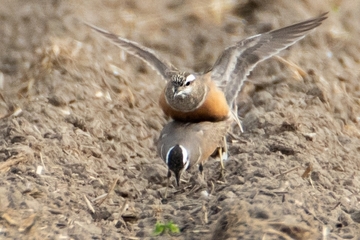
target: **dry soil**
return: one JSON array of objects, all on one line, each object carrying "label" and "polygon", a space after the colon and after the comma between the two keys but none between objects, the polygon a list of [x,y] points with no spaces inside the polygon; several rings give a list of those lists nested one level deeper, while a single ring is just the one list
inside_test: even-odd
[{"label": "dry soil", "polygon": [[[1,0],[0,10],[0,239],[228,239],[360,239],[360,23],[360,1],[326,1],[250,0],[246,1],[124,0],[63,1],[59,0]],[[84,25],[83,21],[91,23],[152,48],[180,69],[202,71],[210,67],[224,48],[247,36],[282,27],[316,16],[329,10],[329,17],[323,24],[297,44],[281,53],[281,57],[297,66],[293,67],[274,58],[260,64],[253,72],[238,99],[239,114],[243,121],[244,133],[235,125],[228,136],[229,157],[226,163],[226,181],[219,180],[219,162],[212,158],[204,165],[207,187],[199,188],[193,178],[197,173],[196,169],[186,174],[180,188],[171,187],[168,204],[161,204],[166,182],[167,167],[157,155],[154,143],[166,121],[157,103],[159,94],[165,83],[156,73],[139,60],[127,55]],[[155,223],[170,221],[178,225],[181,233],[154,236]]]}]

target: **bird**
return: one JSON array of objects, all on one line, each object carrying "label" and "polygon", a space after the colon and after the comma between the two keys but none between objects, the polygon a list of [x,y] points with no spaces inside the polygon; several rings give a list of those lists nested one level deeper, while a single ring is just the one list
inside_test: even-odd
[{"label": "bird", "polygon": [[244,39],[225,49],[211,68],[203,73],[193,73],[179,70],[170,63],[164,60],[156,53],[151,49],[143,46],[136,42],[124,38],[88,23],[84,23],[111,41],[126,52],[142,60],[156,71],[167,82],[159,98],[159,104],[165,115],[177,121],[190,122],[212,121],[213,122],[225,120],[232,115],[238,123],[239,122],[236,107],[233,103],[237,97],[247,77],[257,64],[277,54],[295,43],[306,36],[305,35],[318,26],[327,18],[327,12],[318,16],[299,23],[275,30],[255,35]]},{"label": "bird", "polygon": [[[164,160],[168,167],[167,182],[164,200],[167,198],[167,190],[169,186],[169,182],[172,172],[174,173],[177,186],[180,186],[180,178],[183,172],[195,165],[198,165],[199,171],[202,178],[204,178],[203,173],[203,165],[211,155],[215,152],[218,147],[227,147],[221,145],[225,142],[224,138],[231,125],[233,118],[229,117],[222,121],[213,122],[207,121],[196,123],[175,121],[171,121],[165,125],[161,132],[158,140],[156,144],[159,155]],[[220,160],[223,158],[220,155]]]},{"label": "bird", "polygon": [[136,42],[123,38],[98,27],[85,23],[90,27],[110,40],[128,53],[141,59],[158,72],[167,83],[159,98],[159,104],[165,115],[174,119],[165,125],[156,144],[158,153],[168,167],[167,184],[164,200],[166,199],[171,173],[174,173],[176,182],[179,187],[181,174],[195,164],[199,166],[199,172],[203,175],[203,165],[214,151],[227,143],[225,137],[233,121],[239,122],[234,102],[248,76],[258,63],[271,57],[303,38],[312,30],[320,25],[328,17],[326,12],[317,17],[286,27],[246,38],[225,49],[210,70],[203,73],[193,73],[180,71],[170,63],[160,58],[153,50],[143,46]]}]

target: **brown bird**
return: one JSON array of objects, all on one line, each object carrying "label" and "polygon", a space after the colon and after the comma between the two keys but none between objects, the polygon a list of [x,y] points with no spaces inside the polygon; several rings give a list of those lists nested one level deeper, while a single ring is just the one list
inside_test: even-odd
[{"label": "brown bird", "polygon": [[[320,25],[327,17],[327,13],[324,13],[319,16],[287,27],[261,34],[256,35],[242,40],[224,50],[213,66],[211,70],[205,73],[192,73],[180,71],[171,64],[166,61],[161,59],[154,51],[137,43],[118,36],[105,30],[99,28],[88,24],[91,28],[100,33],[125,51],[141,59],[159,73],[167,82],[159,100],[160,106],[165,114],[175,120],[184,122],[219,121],[226,119],[229,115],[231,109],[237,107],[232,105],[247,77],[252,70],[258,63],[271,57],[290,46],[302,38],[313,29]],[[237,114],[235,115],[237,121]]]},{"label": "brown bird", "polygon": [[[171,176],[171,171],[174,172],[177,185],[179,186],[181,174],[194,165],[198,164],[200,173],[203,177],[203,164],[218,147],[221,147],[224,138],[230,126],[233,119],[229,116],[226,120],[214,122],[207,121],[196,123],[187,123],[176,121],[172,121],[163,128],[157,143],[157,149],[159,154],[168,166],[168,178],[166,192],[164,197],[166,200],[167,195],[167,191],[169,184],[169,180]],[[221,155],[219,159],[223,159]]]}]

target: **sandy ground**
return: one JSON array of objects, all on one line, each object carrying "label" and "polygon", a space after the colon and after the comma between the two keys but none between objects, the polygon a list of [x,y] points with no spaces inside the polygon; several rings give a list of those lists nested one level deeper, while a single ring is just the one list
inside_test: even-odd
[{"label": "sandy ground", "polygon": [[[0,10],[0,239],[218,239],[360,239],[360,41],[360,1],[298,1],[276,0],[269,3],[255,0],[243,1],[204,1],[158,0],[144,1],[122,0],[62,1],[58,0],[40,1],[2,0]],[[193,176],[196,170],[186,174],[180,189],[171,188],[169,202],[162,205],[161,199],[166,183],[166,166],[157,155],[154,143],[166,120],[156,102],[165,82],[141,61],[127,55],[81,23],[86,21],[152,48],[180,69],[202,71],[210,67],[225,47],[247,36],[288,25],[320,14],[329,10],[329,19],[299,43],[282,52],[281,56],[301,68],[304,75],[274,58],[260,64],[254,71],[238,99],[239,112],[244,126],[243,135],[235,125],[228,137],[230,155],[226,164],[226,182],[219,181],[219,162],[212,158],[204,165],[208,188],[194,188]],[[172,221],[180,227],[180,233],[155,237],[153,233],[156,223]]]}]

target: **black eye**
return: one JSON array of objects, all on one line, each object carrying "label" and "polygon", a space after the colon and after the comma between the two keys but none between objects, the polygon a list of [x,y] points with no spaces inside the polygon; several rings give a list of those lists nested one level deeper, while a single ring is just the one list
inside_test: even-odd
[{"label": "black eye", "polygon": [[185,86],[188,86],[192,83],[189,81],[187,82],[185,82]]}]

